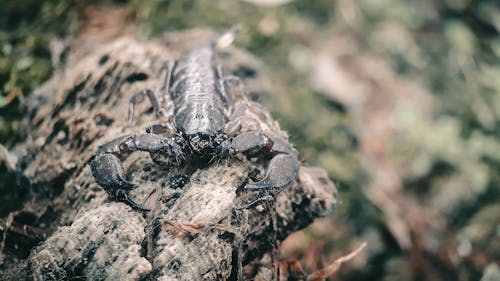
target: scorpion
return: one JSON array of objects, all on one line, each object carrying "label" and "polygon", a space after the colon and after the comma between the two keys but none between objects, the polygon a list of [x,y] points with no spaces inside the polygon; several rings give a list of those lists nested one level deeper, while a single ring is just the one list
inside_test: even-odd
[{"label": "scorpion", "polygon": [[[251,183],[246,182],[245,189],[259,192],[258,196],[240,208],[247,208],[270,200],[284,188],[297,179],[300,165],[296,151],[265,108],[247,97],[239,77],[235,76],[224,76],[222,68],[216,61],[216,50],[229,46],[234,38],[235,30],[230,30],[202,45],[190,49],[177,60],[168,61],[167,70],[159,90],[147,88],[132,96],[129,103],[128,122],[133,122],[134,106],[148,97],[157,117],[168,117],[169,122],[161,122],[146,128],[146,133],[127,135],[116,138],[99,147],[90,164],[92,174],[98,184],[104,188],[112,199],[122,202],[139,211],[150,211],[146,207],[134,201],[129,195],[129,191],[139,186],[126,179],[122,162],[127,156],[136,151],[148,151],[154,163],[166,167],[180,167],[190,165],[208,166],[216,159],[223,159],[237,154],[249,157],[264,155],[269,159],[264,177]],[[169,102],[172,107],[172,113],[169,117],[166,109]],[[230,83],[238,86],[231,90]],[[262,119],[268,124],[262,126]]]}]

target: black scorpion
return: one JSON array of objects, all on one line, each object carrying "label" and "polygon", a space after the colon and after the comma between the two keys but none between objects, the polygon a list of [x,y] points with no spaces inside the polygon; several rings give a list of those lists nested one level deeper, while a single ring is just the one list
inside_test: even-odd
[{"label": "black scorpion", "polygon": [[[268,111],[258,104],[247,100],[238,77],[232,76],[224,76],[222,69],[216,62],[215,57],[216,50],[221,46],[231,41],[235,34],[232,30],[205,45],[191,49],[178,60],[168,64],[163,85],[158,92],[149,88],[141,91],[130,99],[129,122],[133,120],[134,106],[147,96],[158,117],[167,117],[166,103],[171,102],[173,106],[173,115],[170,121],[152,125],[146,129],[146,133],[121,136],[108,142],[100,147],[90,165],[93,177],[108,193],[114,199],[126,203],[136,210],[149,211],[129,197],[129,191],[138,186],[125,178],[123,166],[121,160],[134,151],[144,151],[149,152],[153,161],[160,165],[168,167],[191,165],[209,165],[213,159],[220,159],[240,153],[247,156],[267,155],[271,158],[263,179],[245,186],[246,189],[260,191],[258,197],[243,207],[249,207],[270,199],[297,178],[300,165],[296,151],[288,141],[286,135],[279,130],[279,126],[272,120]],[[231,90],[230,84],[239,85]],[[263,120],[267,125],[259,125]]]}]

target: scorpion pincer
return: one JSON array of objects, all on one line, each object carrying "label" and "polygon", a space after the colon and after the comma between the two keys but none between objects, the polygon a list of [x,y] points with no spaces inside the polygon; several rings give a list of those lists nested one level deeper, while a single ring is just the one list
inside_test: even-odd
[{"label": "scorpion pincer", "polygon": [[248,100],[242,92],[240,96],[227,90],[226,82],[240,79],[233,76],[224,76],[222,69],[216,62],[215,55],[216,50],[229,37],[234,36],[234,31],[230,31],[202,46],[191,49],[178,60],[168,64],[163,86],[157,91],[147,88],[131,97],[129,111],[129,122],[133,121],[134,105],[140,102],[147,96],[158,117],[167,117],[165,106],[169,101],[173,107],[173,115],[170,122],[164,122],[147,127],[146,133],[121,136],[104,144],[99,148],[90,164],[93,177],[108,193],[114,199],[126,203],[136,210],[149,211],[145,207],[135,202],[129,195],[129,191],[138,186],[125,178],[122,160],[134,151],[144,151],[149,152],[153,161],[166,167],[182,167],[187,165],[200,166],[208,166],[214,158],[220,159],[239,153],[248,156],[269,155],[270,159],[266,172],[262,180],[246,185],[246,189],[261,191],[256,199],[243,206],[243,209],[273,198],[280,190],[296,180],[300,165],[296,151],[284,136],[270,130],[263,130],[256,126],[245,126],[249,120],[256,122],[252,117],[245,113],[251,109],[272,120],[269,113],[261,106]]}]

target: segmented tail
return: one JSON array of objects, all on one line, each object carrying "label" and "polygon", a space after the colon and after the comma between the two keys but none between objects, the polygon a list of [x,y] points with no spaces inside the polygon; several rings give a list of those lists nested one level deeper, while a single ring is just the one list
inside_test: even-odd
[{"label": "segmented tail", "polygon": [[223,49],[229,47],[234,41],[236,37],[239,34],[240,30],[240,26],[236,25],[225,31],[211,40],[211,44],[214,49]]}]

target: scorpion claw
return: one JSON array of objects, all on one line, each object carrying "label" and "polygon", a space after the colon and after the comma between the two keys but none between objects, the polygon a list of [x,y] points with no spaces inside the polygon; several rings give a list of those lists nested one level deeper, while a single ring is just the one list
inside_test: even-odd
[{"label": "scorpion claw", "polygon": [[123,167],[119,159],[115,155],[111,154],[103,154],[95,157],[90,164],[92,174],[98,183],[105,188],[108,192],[112,193],[113,190],[131,190],[137,187],[134,183],[127,181],[124,176]]},{"label": "scorpion claw", "polygon": [[253,200],[237,208],[238,210],[247,209],[254,207],[268,201],[274,200],[272,195],[268,195],[262,196],[259,195]]},{"label": "scorpion claw", "polygon": [[128,193],[128,191],[121,189],[119,190],[117,190],[116,195],[117,196],[115,196],[117,200],[125,203],[135,210],[147,212],[151,210],[149,209],[148,209],[137,203],[131,199]]},{"label": "scorpion claw", "polygon": [[135,210],[142,211],[150,211],[150,210],[137,203],[130,198],[128,191],[136,188],[138,186],[133,183],[126,180],[124,176],[122,164],[118,158],[112,154],[106,153],[95,157],[90,164],[92,173],[97,182],[106,189],[106,191],[110,194],[117,200],[126,203]]},{"label": "scorpion claw", "polygon": [[260,181],[252,184],[247,184],[249,185],[245,186],[245,189],[250,190],[263,190],[268,188],[275,187],[269,179],[264,179]]},{"label": "scorpion claw", "polygon": [[270,161],[268,169],[265,176],[262,180],[252,184],[247,185],[244,189],[255,190],[261,190],[275,188],[279,189],[286,186],[292,182],[297,178],[300,164],[297,158],[294,154],[278,154]]}]

